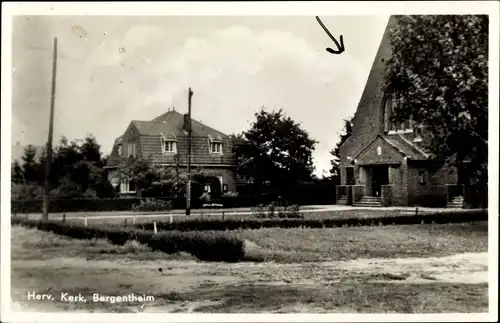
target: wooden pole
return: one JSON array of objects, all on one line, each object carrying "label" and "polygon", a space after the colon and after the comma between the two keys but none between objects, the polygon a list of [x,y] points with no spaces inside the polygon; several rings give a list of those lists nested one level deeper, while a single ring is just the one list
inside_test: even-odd
[{"label": "wooden pole", "polygon": [[192,88],[189,88],[188,95],[188,147],[187,170],[187,174],[188,180],[187,184],[186,205],[186,210],[185,214],[190,216],[191,206],[191,157],[192,133],[191,110],[191,100],[193,93],[191,89]]},{"label": "wooden pole", "polygon": [[49,127],[47,146],[45,171],[45,175],[43,209],[43,213],[42,220],[48,220],[49,206],[50,197],[49,199],[50,186],[49,182],[50,176],[50,172],[52,157],[53,126],[54,115],[54,111],[56,88],[56,83],[57,61],[57,47],[58,41],[57,37],[54,38],[53,53],[52,79],[51,90],[50,112]]}]

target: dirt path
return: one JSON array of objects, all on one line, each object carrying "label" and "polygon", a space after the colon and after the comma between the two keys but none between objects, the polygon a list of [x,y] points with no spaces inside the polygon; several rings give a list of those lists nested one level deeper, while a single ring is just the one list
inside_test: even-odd
[{"label": "dirt path", "polygon": [[[380,293],[378,289],[383,288],[382,293],[391,294],[390,286],[394,286],[398,293],[410,293],[409,286],[414,286],[418,293],[429,293],[429,287],[434,295],[445,295],[449,290],[441,291],[439,286],[449,283],[471,286],[468,292],[475,297],[484,293],[477,285],[488,281],[488,253],[465,253],[440,258],[362,259],[343,261],[286,264],[282,263],[206,263],[194,261],[125,261],[87,260],[83,258],[55,258],[43,260],[12,260],[12,288],[14,308],[26,310],[60,311],[66,305],[59,303],[27,304],[22,300],[27,291],[36,286],[39,292],[50,290],[56,292],[71,291],[75,293],[82,291],[89,293],[97,292],[109,295],[118,295],[128,293],[148,293],[158,298],[153,304],[126,306],[117,304],[110,307],[73,307],[69,310],[76,312],[113,311],[140,312],[170,312],[223,311],[245,312],[252,303],[261,302],[254,297],[269,297],[268,301],[262,299],[261,307],[270,302],[277,303],[269,312],[348,311],[345,306],[328,309],[329,304],[296,300],[306,294],[314,300],[318,297],[328,298],[341,296],[316,295],[316,293],[351,293],[340,298],[348,300],[355,296],[363,300],[370,298],[364,293]],[[446,297],[463,297],[463,290],[452,290],[457,296]],[[227,301],[236,298],[239,305],[227,305]],[[362,287],[362,294],[350,296]],[[362,308],[353,311],[365,311],[370,309]],[[244,297],[253,297],[249,301]]]}]

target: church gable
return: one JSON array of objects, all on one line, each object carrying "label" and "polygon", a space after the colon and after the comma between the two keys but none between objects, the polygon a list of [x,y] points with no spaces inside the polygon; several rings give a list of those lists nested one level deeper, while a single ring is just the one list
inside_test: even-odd
[{"label": "church gable", "polygon": [[370,144],[355,158],[356,164],[361,165],[389,164],[401,164],[402,160],[405,156],[404,153],[399,150],[394,146],[389,143],[381,137],[377,135],[377,138]]}]

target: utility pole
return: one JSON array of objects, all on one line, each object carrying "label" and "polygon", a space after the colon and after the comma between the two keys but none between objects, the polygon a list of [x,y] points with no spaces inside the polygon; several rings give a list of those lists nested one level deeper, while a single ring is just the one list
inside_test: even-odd
[{"label": "utility pole", "polygon": [[191,164],[191,146],[192,133],[191,110],[191,100],[193,93],[189,87],[188,96],[188,149],[187,170],[187,174],[188,180],[187,184],[186,205],[186,210],[185,214],[190,216],[191,206],[191,172],[190,168]]},{"label": "utility pole", "polygon": [[48,220],[49,206],[50,197],[49,196],[50,190],[50,186],[49,182],[52,157],[53,126],[54,114],[55,97],[56,91],[56,83],[57,61],[57,42],[58,40],[56,36],[54,39],[53,52],[52,80],[51,89],[50,113],[48,138],[46,156],[45,175],[43,209],[43,213],[42,220]]}]

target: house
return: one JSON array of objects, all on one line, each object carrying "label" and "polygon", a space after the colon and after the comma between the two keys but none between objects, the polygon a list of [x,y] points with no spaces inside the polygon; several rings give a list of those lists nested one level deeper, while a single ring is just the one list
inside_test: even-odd
[{"label": "house", "polygon": [[389,120],[395,103],[390,93],[384,92],[385,62],[391,56],[390,31],[395,24],[395,19],[391,15],[352,122],[352,134],[340,148],[341,185],[337,186],[337,204],[380,206],[444,205],[462,207],[464,183],[467,179],[465,168],[458,169],[442,162],[431,160],[430,155],[423,147],[422,132],[426,129],[409,120],[401,123],[394,123]]},{"label": "house", "polygon": [[[168,167],[175,167],[180,174],[187,172],[188,149],[188,130],[189,120],[188,115],[179,113],[175,108],[149,121],[131,121],[124,133],[115,140],[107,165],[108,178],[114,187],[118,186],[121,194],[136,194],[135,183],[125,180],[120,180],[119,169],[130,156],[150,158],[153,164]],[[232,152],[230,136],[192,119],[191,160],[191,171],[195,172],[202,169],[205,174],[218,177],[223,191],[236,191],[235,176],[236,167]]]}]

